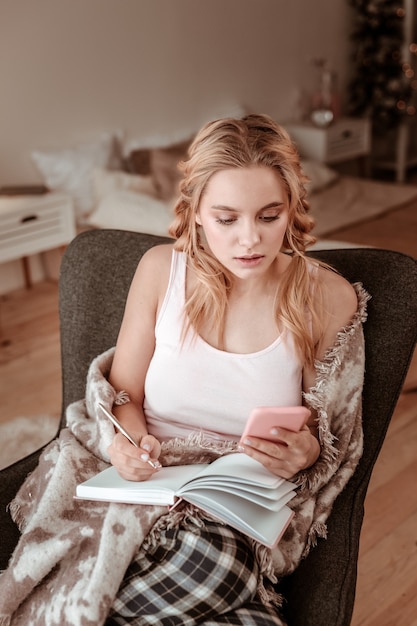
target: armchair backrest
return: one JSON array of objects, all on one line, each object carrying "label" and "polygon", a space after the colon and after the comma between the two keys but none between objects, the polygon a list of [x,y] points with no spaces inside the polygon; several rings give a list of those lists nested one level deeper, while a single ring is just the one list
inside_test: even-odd
[{"label": "armchair backrest", "polygon": [[63,418],[66,407],[72,402],[84,397],[87,370],[93,358],[115,344],[122,319],[128,290],[139,260],[146,250],[155,245],[172,241],[167,238],[116,230],[91,230],[78,235],[71,243],[65,252],[61,266],[59,284],[59,295],[63,398]]},{"label": "armchair backrest", "polygon": [[[359,537],[363,515],[363,503],[373,466],[379,453],[412,356],[417,337],[417,261],[400,253],[376,249],[349,249],[314,251],[311,255],[332,265],[351,282],[361,282],[372,297],[368,305],[368,320],[365,325],[366,355],[366,369],[363,404],[365,451],[357,471],[335,504],[328,525],[328,540],[322,540],[294,573],[283,582],[284,592],[288,600],[288,619],[290,626],[324,626],[348,626],[352,614],[355,590]],[[141,255],[150,247],[170,240],[165,238],[124,231],[96,230],[82,233],[67,248],[61,267],[60,286],[60,307],[63,391],[63,413],[69,403],[84,397],[87,369],[93,358],[115,344],[130,283]]]}]

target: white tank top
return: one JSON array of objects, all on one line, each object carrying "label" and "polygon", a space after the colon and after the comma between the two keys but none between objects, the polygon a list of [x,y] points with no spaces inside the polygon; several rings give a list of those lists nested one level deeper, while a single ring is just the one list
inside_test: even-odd
[{"label": "white tank top", "polygon": [[181,340],[184,316],[186,277],[186,254],[173,251],[172,261],[168,288],[156,324],[156,344],[145,381],[145,395],[144,406],[149,432],[162,441],[175,437],[184,437],[194,431],[203,431],[208,437],[238,440],[251,410],[258,406],[288,406],[301,404],[302,368],[294,348],[292,338],[287,335],[285,342],[280,335],[270,346],[257,352],[248,354],[232,353],[216,349],[201,338],[189,332],[183,344]]}]

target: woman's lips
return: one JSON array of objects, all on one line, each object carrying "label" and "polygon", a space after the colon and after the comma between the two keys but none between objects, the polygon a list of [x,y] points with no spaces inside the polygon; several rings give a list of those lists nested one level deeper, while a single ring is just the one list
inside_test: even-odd
[{"label": "woman's lips", "polygon": [[245,266],[249,266],[250,267],[258,265],[263,259],[265,257],[262,255],[243,255],[245,256],[235,257],[235,258],[239,263]]}]

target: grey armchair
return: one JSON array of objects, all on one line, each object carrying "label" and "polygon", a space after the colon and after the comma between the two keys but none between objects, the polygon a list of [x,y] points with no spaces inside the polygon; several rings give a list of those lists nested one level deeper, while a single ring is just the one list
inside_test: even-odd
[{"label": "grey armchair", "polygon": [[[289,626],[348,626],[351,622],[355,593],[359,539],[363,517],[363,505],[372,470],[380,450],[407,371],[417,339],[417,261],[400,253],[375,249],[317,250],[311,255],[331,264],[351,282],[360,281],[371,295],[368,319],[365,325],[366,351],[366,370],[363,400],[365,448],[363,457],[354,475],[336,502],[328,522],[328,539],[320,541],[294,573],[283,581],[282,590],[287,600],[285,611]],[[122,317],[127,292],[138,261],[147,248],[168,240],[163,238],[123,231],[98,230],[82,233],[69,246],[62,261],[60,280],[60,311],[63,385],[62,427],[64,423],[64,413],[68,404],[84,396],[87,369],[92,359],[115,343]],[[0,568],[4,568],[18,539],[18,532],[7,511],[7,506],[26,476],[36,465],[40,450],[0,472]]]}]

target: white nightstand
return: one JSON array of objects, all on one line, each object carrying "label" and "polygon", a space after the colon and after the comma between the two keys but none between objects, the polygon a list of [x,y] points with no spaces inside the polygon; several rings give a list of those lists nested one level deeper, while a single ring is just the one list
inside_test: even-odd
[{"label": "white nightstand", "polygon": [[76,235],[73,205],[71,197],[67,194],[55,192],[49,192],[41,195],[0,196],[0,263],[23,258],[26,285],[30,286],[31,282],[28,261],[29,256],[68,244]]},{"label": "white nightstand", "polygon": [[297,146],[302,158],[311,159],[330,164],[334,164],[370,155],[371,146],[371,125],[369,119],[350,118],[344,117],[324,128],[316,126],[311,122],[301,122],[284,124]]}]

